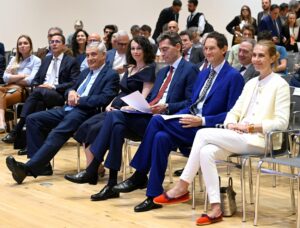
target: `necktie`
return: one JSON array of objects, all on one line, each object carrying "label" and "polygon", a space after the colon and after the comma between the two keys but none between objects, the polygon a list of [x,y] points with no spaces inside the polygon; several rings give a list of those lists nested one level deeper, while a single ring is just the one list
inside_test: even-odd
[{"label": "necktie", "polygon": [[[93,71],[90,71],[90,72],[87,77],[85,81],[83,81],[82,85],[81,83],[77,90],[77,93],[80,95],[82,95],[84,92],[91,79],[93,75]],[[65,107],[65,111],[71,111],[74,107],[68,105]]]},{"label": "necktie", "polygon": [[56,80],[58,71],[57,68],[57,64],[58,58],[54,57],[53,59],[53,63],[52,70],[51,79],[49,81],[50,84],[53,85],[54,85]]},{"label": "necktie", "polygon": [[191,22],[193,17],[193,16],[192,12],[189,17],[189,22]]},{"label": "necktie", "polygon": [[170,82],[172,78],[174,68],[175,67],[171,66],[170,67],[169,73],[166,79],[160,89],[157,95],[157,96],[148,104],[153,105],[159,102],[159,101],[162,97]]},{"label": "necktie", "polygon": [[242,66],[239,71],[240,72],[242,72],[247,69],[246,68],[245,66]]},{"label": "necktie", "polygon": [[279,28],[277,23],[276,20],[273,21],[276,31],[278,38],[280,34],[279,33]]},{"label": "necktie", "polygon": [[213,69],[212,68],[208,77],[204,86],[204,87],[200,93],[199,97],[198,98],[195,103],[193,103],[190,107],[190,112],[194,115],[196,115],[198,112],[197,105],[204,100],[205,97],[208,91],[212,84],[214,78],[216,74],[216,71]]}]

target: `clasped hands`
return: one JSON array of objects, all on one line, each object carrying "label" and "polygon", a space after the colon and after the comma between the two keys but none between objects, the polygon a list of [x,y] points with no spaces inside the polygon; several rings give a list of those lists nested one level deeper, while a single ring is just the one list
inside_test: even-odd
[{"label": "clasped hands", "polygon": [[78,100],[79,102],[80,95],[74,90],[73,90],[69,92],[68,95],[68,99],[67,101],[68,105],[73,107],[78,105],[79,104]]},{"label": "clasped hands", "polygon": [[249,133],[249,125],[247,124],[235,123],[231,123],[227,125],[227,128],[236,132],[240,134],[247,133]]}]

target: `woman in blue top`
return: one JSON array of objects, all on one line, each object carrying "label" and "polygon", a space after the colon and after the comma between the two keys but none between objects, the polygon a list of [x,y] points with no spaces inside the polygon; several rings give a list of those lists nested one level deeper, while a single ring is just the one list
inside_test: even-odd
[{"label": "woman in blue top", "polygon": [[23,91],[24,87],[29,86],[31,83],[41,64],[41,60],[37,57],[32,54],[33,50],[31,38],[26,35],[21,35],[17,40],[17,51],[16,56],[11,59],[4,73],[3,78],[5,85],[0,88],[0,133],[5,132],[5,111],[7,107],[22,101],[23,97]]}]

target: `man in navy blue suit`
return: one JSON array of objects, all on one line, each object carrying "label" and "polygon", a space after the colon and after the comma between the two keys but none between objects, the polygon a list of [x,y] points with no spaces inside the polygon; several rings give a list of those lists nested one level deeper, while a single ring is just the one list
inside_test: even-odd
[{"label": "man in navy blue suit", "polygon": [[64,55],[65,47],[65,37],[61,34],[53,34],[50,40],[50,45],[52,52],[52,54],[44,58],[38,72],[32,82],[35,87],[30,95],[26,100],[21,113],[19,122],[10,133],[5,136],[1,141],[8,143],[13,143],[22,130],[28,115],[35,112],[51,108],[55,106],[62,106],[65,101],[64,95],[65,91],[74,85],[80,73],[79,66],[74,58],[65,54]]},{"label": "man in navy blue suit", "polygon": [[[130,165],[135,168],[136,172],[128,179],[114,186],[112,190],[117,193],[126,192],[130,192],[137,189],[147,187],[146,197],[148,198],[134,208],[134,212],[142,212],[162,207],[153,202],[153,198],[163,193],[163,182],[167,165],[169,153],[177,148],[185,148],[191,146],[196,133],[199,128],[206,127],[213,127],[217,124],[223,123],[227,113],[234,105],[242,90],[244,85],[244,80],[240,73],[228,64],[224,57],[227,50],[227,41],[224,35],[216,32],[212,32],[207,37],[204,45],[205,55],[211,67],[201,72],[193,90],[192,105],[180,110],[177,114],[186,114],[180,118],[166,120],[160,115],[153,116],[147,128],[142,141]],[[149,173],[149,181],[146,175]],[[182,149],[183,154],[187,155]]]},{"label": "man in navy blue suit", "polygon": [[64,107],[40,112],[29,115],[26,122],[27,126],[27,132],[28,154],[30,159],[26,164],[18,162],[11,156],[7,157],[6,163],[15,181],[20,185],[28,174],[36,177],[40,175],[52,175],[52,169],[50,163],[51,160],[63,145],[74,133],[83,122],[110,103],[119,90],[119,75],[105,64],[106,48],[103,43],[90,43],[86,49],[86,54],[89,67],[81,73],[77,83],[70,89],[66,93],[67,103]]},{"label": "man in navy blue suit", "polygon": [[277,4],[273,4],[270,8],[270,12],[268,16],[263,17],[261,21],[258,25],[258,32],[267,31],[271,31],[272,33],[272,39],[275,44],[277,44],[281,43],[282,39],[282,24],[280,19],[279,18],[279,12],[280,8]]},{"label": "man in navy blue suit", "polygon": [[[74,175],[66,175],[65,178],[70,181],[77,183],[85,183],[96,184],[98,176],[97,171],[100,164],[103,160],[107,150],[109,150],[105,164],[106,167],[110,169],[108,184],[97,194],[92,196],[92,200],[106,200],[104,199],[119,197],[119,194],[112,193],[112,187],[117,184],[117,175],[121,165],[122,155],[122,147],[124,142],[124,138],[141,139],[152,116],[151,114],[136,113],[128,113],[120,111],[109,111],[106,116],[102,128],[91,145],[89,155],[95,158],[85,170],[78,174]],[[182,44],[180,37],[177,33],[167,32],[158,37],[159,46],[162,52],[162,56],[168,65],[158,72],[154,85],[147,99],[151,106],[152,114],[164,113],[173,114],[186,107],[191,104],[192,87],[193,87],[198,74],[198,68],[181,57]]]}]

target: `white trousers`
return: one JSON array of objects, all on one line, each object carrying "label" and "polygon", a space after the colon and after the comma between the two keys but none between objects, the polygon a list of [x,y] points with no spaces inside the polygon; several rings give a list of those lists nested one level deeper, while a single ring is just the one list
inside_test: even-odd
[{"label": "white trousers", "polygon": [[194,140],[190,155],[184,170],[180,178],[181,179],[191,184],[200,167],[200,165],[207,190],[210,203],[220,203],[220,189],[219,182],[218,173],[216,165],[215,160],[227,160],[227,158],[231,153],[238,154],[242,154],[250,151],[254,151],[257,153],[264,153],[264,148],[253,146],[248,143],[251,137],[249,134],[240,134],[232,130],[224,129],[210,128],[204,129],[206,128],[198,130]]}]

